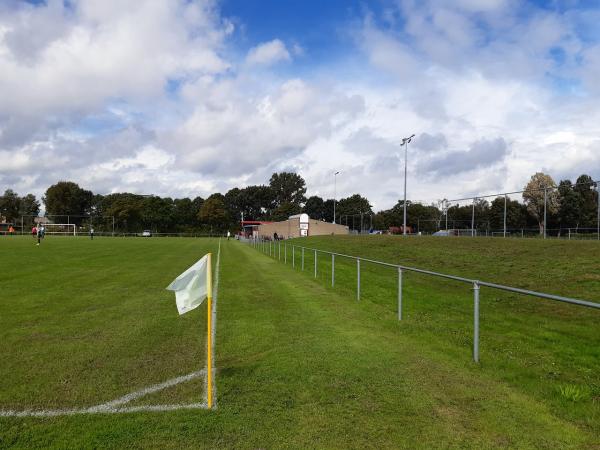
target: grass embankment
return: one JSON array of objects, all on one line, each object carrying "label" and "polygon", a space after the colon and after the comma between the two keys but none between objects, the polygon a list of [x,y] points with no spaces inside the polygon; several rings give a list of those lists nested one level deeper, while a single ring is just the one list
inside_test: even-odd
[{"label": "grass embankment", "polygon": [[[486,288],[481,288],[481,325],[480,352],[482,372],[541,402],[553,413],[600,436],[600,311]],[[295,244],[487,281],[534,290],[600,302],[600,243],[507,239],[462,239],[423,237],[366,236],[362,237],[318,237],[288,242],[288,246]],[[404,272],[404,320],[400,326],[403,335],[414,339],[430,349],[467,363],[472,348],[473,293],[469,285],[409,272]],[[362,262],[361,268],[361,298],[383,317],[397,314],[397,275],[395,270]],[[336,290],[353,299],[356,289],[356,262],[337,257],[336,262]],[[322,255],[318,257],[318,280],[324,287],[331,284],[331,259]],[[313,252],[305,251],[305,276],[313,277]],[[301,253],[297,249],[296,264]]]},{"label": "grass embankment", "polygon": [[[336,290],[328,288],[327,260],[319,261],[319,282],[312,281],[308,254],[306,274],[295,271],[237,242],[223,242],[218,310],[217,355],[218,410],[59,417],[48,419],[0,418],[0,446],[30,447],[303,448],[591,447],[599,441],[597,395],[593,383],[598,381],[598,316],[539,302],[482,292],[482,365],[470,361],[470,291],[463,286],[423,283],[416,277],[406,278],[406,320],[398,324],[395,313],[395,275],[363,266],[363,300],[357,303],[353,294],[355,266],[336,261]],[[0,243],[15,267],[0,275],[3,297],[0,303],[1,408],[59,407],[106,400],[152,383],[202,368],[205,312],[200,309],[177,318],[170,292],[162,291],[171,279],[209,248],[214,249],[217,241],[177,239],[72,241],[56,239],[55,247],[28,249],[29,242]],[[309,240],[301,242],[322,247],[338,245],[357,255],[376,250],[375,241]],[[590,386],[583,398],[573,402],[558,393],[557,385]],[[28,268],[35,261],[47,272],[40,276]],[[100,288],[100,283],[119,277],[111,289]],[[63,378],[70,388],[59,390]]]}]

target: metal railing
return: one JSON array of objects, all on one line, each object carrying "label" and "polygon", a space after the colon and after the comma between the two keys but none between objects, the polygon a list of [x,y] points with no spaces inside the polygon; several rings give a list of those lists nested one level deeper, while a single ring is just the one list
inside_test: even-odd
[{"label": "metal railing", "polygon": [[[596,309],[600,310],[600,303],[529,290],[478,280],[397,264],[389,263],[381,261],[314,248],[290,244],[292,253],[292,267],[295,267],[296,248],[301,250],[301,270],[304,271],[305,265],[305,251],[314,251],[314,278],[317,278],[317,253],[331,255],[331,286],[335,287],[335,258],[339,257],[356,260],[356,270],[357,276],[356,293],[357,301],[360,301],[361,283],[361,261],[373,264],[397,269],[398,275],[398,320],[402,320],[403,282],[403,272],[407,271],[452,280],[459,282],[471,284],[473,291],[473,323],[474,327],[473,336],[473,360],[479,363],[479,315],[480,287],[485,287],[567,303]],[[271,256],[275,256],[275,246],[279,247],[279,260],[281,260],[281,249],[282,241],[268,241],[257,239],[252,239],[247,242],[256,249]],[[283,242],[284,263],[287,264],[288,244]]]}]

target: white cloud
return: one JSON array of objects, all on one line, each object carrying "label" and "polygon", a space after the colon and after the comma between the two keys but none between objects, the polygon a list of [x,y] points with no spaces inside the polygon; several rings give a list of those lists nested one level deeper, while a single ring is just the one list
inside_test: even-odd
[{"label": "white cloud", "polygon": [[238,176],[256,171],[258,166],[269,166],[282,160],[288,160],[303,152],[310,143],[319,138],[330,136],[334,129],[362,112],[362,100],[336,92],[329,92],[310,85],[299,79],[292,79],[280,83],[267,93],[250,96],[242,84],[228,87],[227,96],[209,100],[209,106],[202,104],[180,126],[161,137],[161,145],[176,153],[178,165],[212,176]]},{"label": "white cloud", "polygon": [[[55,0],[42,7],[13,2],[0,8],[0,187],[39,194],[58,179],[70,179],[98,193],[125,191],[176,196],[206,195],[244,183],[266,183],[273,170],[294,169],[307,179],[310,194],[333,197],[333,172],[338,169],[338,197],[361,192],[378,208],[390,207],[402,196],[404,156],[399,144],[402,137],[415,133],[417,138],[408,146],[408,198],[424,201],[521,188],[533,172],[547,170],[556,177],[573,177],[600,165],[598,83],[594,76],[600,66],[598,46],[578,39],[575,26],[582,18],[538,10],[524,18],[519,16],[514,0],[400,1],[398,9],[389,4],[382,21],[368,13],[360,24],[349,26],[355,47],[342,60],[323,61],[317,70],[288,73],[316,53],[308,46],[274,40],[258,44],[237,61],[233,23],[221,16],[212,0],[147,0],[131,3],[109,0],[80,0],[69,6]],[[559,47],[565,59],[560,65],[548,55]],[[304,54],[291,65],[276,66]]]},{"label": "white cloud", "polygon": [[[5,116],[33,122],[32,133],[51,117],[67,118],[100,110],[112,99],[122,99],[133,103],[161,98],[167,80],[201,73],[219,73],[227,70],[229,65],[219,54],[222,41],[227,32],[208,1],[187,2],[143,0],[129,4],[114,0],[84,0],[74,3],[73,9],[62,2],[54,1],[47,7],[22,6],[14,10],[4,10],[0,15],[0,29],[4,29],[0,43],[0,117]],[[10,128],[11,121],[3,121],[0,128]]]},{"label": "white cloud", "polygon": [[264,43],[252,48],[249,50],[246,58],[246,62],[251,65],[270,65],[282,61],[291,61],[291,56],[284,43],[278,39],[274,39],[274,40]]}]

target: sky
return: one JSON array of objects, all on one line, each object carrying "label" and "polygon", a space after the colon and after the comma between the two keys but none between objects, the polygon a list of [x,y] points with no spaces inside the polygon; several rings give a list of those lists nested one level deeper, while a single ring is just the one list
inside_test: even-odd
[{"label": "sky", "polygon": [[557,181],[585,173],[600,179],[600,1],[546,0],[533,1],[501,0],[61,0],[0,0],[0,189],[40,195],[58,180],[70,180],[95,193],[129,192],[191,198],[254,184],[267,184],[272,172],[295,171],[306,179],[309,195],[333,198],[335,171],[337,199],[357,193],[367,196],[376,210],[392,207],[404,194],[404,137],[416,135],[408,147],[408,199],[426,202],[522,189],[532,174],[542,170]]}]

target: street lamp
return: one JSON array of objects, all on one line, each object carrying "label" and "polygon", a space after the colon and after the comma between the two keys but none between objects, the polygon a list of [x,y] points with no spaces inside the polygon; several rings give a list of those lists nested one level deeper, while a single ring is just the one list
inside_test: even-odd
[{"label": "street lamp", "polygon": [[590,189],[596,191],[597,201],[597,239],[600,240],[600,182],[596,182],[591,184]]},{"label": "street lamp", "polygon": [[336,189],[336,179],[337,175],[341,172],[337,171],[334,174],[334,199],[333,218],[333,222],[331,223],[337,223],[335,222],[336,214],[336,198],[337,194]]},{"label": "street lamp", "polygon": [[409,137],[402,139],[401,146],[404,145],[405,147],[405,154],[404,177],[404,193],[403,216],[403,235],[406,235],[406,227],[407,207],[406,203],[407,199],[406,200],[407,184],[407,146],[415,135],[414,134]]}]

